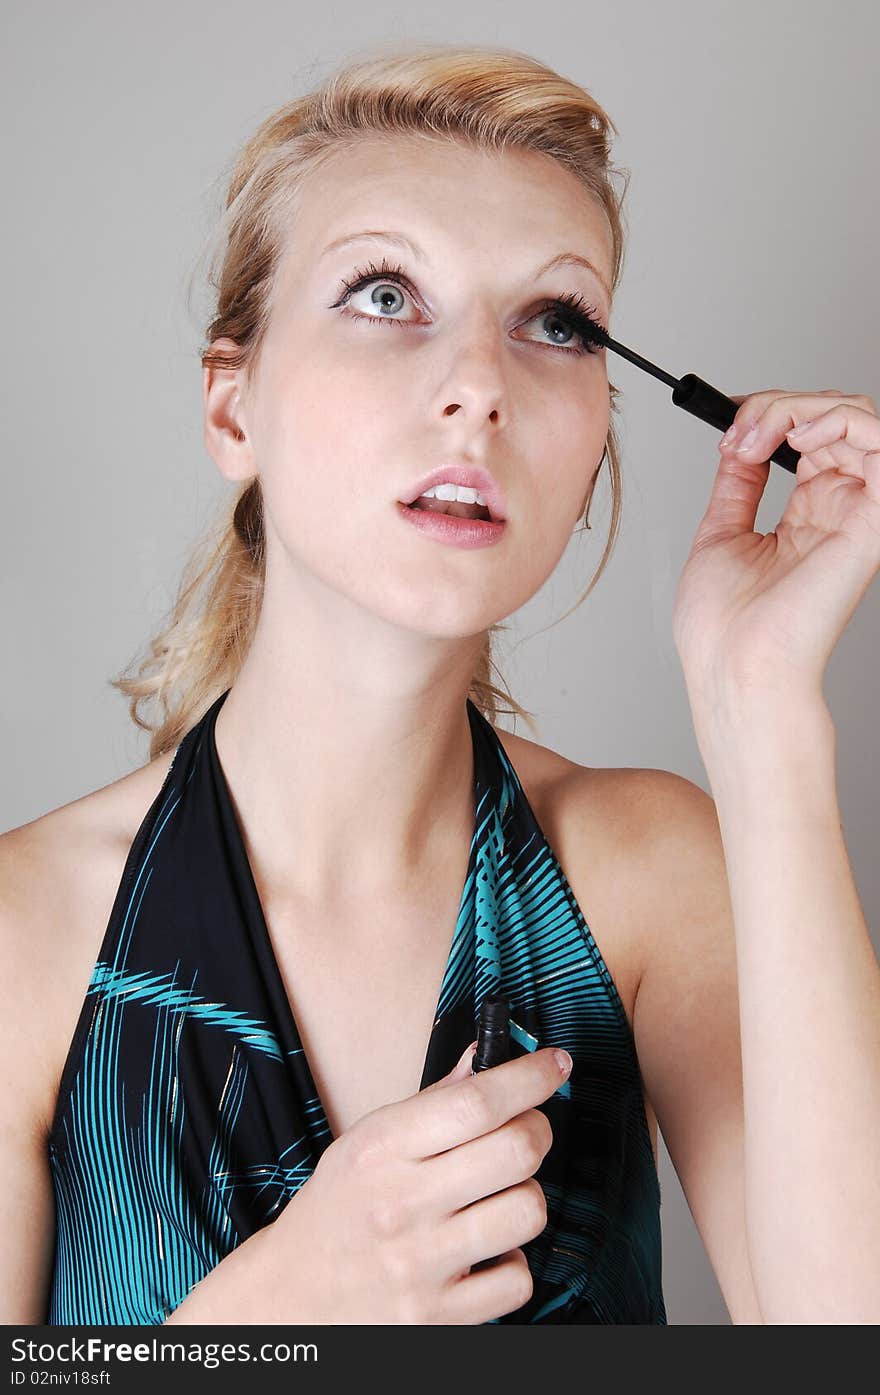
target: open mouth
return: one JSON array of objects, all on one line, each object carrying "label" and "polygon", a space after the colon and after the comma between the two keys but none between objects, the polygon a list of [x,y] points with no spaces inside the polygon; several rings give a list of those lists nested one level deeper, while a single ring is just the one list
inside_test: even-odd
[{"label": "open mouth", "polygon": [[409,505],[409,508],[425,511],[436,512],[473,520],[494,521],[490,512],[486,506],[422,496]]}]

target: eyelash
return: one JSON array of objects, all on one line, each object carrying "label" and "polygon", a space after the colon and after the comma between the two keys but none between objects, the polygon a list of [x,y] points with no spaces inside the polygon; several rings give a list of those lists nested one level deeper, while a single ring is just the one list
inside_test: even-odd
[{"label": "eyelash", "polygon": [[[600,352],[602,347],[586,337],[577,326],[578,317],[604,333],[596,308],[588,305],[579,293],[566,293],[550,300],[540,307],[530,319],[553,310],[559,319],[577,334],[583,347],[577,348],[549,343],[544,346],[569,355],[594,354]],[[384,259],[378,266],[372,263],[368,267],[356,269],[350,282],[343,278],[344,292],[331,309],[345,305],[352,295],[373,281],[382,279],[402,286],[411,296],[415,293],[402,267],[391,265]],[[383,316],[363,315],[356,311],[348,312],[354,316],[369,323],[382,323],[404,326],[407,322]]]}]

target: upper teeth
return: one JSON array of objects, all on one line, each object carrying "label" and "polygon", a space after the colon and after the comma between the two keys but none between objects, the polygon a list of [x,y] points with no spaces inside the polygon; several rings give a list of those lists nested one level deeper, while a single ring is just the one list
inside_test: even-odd
[{"label": "upper teeth", "polygon": [[487,502],[483,495],[477,490],[472,488],[450,484],[442,484],[424,492],[420,497],[435,497],[441,500],[461,502],[469,504],[475,504],[487,507]]}]

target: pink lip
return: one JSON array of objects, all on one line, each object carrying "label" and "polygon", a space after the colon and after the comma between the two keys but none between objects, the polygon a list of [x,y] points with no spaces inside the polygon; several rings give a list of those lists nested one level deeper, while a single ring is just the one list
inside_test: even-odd
[{"label": "pink lip", "polygon": [[506,521],[495,522],[456,516],[430,510],[413,508],[399,501],[396,506],[400,515],[426,535],[440,542],[462,548],[477,548],[490,546],[500,541],[506,529]]},{"label": "pink lip", "polygon": [[506,519],[507,509],[503,491],[488,470],[480,466],[447,464],[439,466],[424,476],[400,502],[406,505],[411,504],[428,490],[444,482],[478,490],[486,500],[493,523],[503,523]]}]

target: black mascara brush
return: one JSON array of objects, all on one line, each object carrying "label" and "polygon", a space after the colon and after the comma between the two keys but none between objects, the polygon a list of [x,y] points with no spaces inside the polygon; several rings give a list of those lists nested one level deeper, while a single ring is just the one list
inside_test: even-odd
[{"label": "black mascara brush", "polygon": [[[688,373],[679,378],[674,377],[611,337],[591,315],[585,315],[570,304],[559,302],[559,316],[570,322],[585,342],[591,341],[614,351],[672,388],[672,402],[724,433],[732,423],[740,405],[693,373]],[[782,442],[769,458],[794,474],[801,456],[787,442]]]}]

